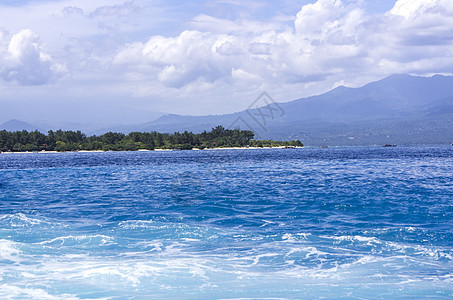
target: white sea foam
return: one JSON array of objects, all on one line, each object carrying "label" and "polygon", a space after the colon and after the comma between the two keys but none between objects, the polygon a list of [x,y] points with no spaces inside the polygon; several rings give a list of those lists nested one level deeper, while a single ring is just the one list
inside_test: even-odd
[{"label": "white sea foam", "polygon": [[10,241],[11,240],[0,239],[0,258],[2,259],[6,259],[12,261],[18,261],[19,259],[19,255],[21,252],[19,249],[20,245],[17,243]]},{"label": "white sea foam", "polygon": [[[260,243],[259,247],[246,251],[229,251],[218,254],[189,252],[187,247],[199,242],[191,239],[181,239],[178,243],[166,240],[142,242],[133,245],[127,256],[94,256],[90,254],[68,254],[57,256],[34,256],[29,258],[35,264],[6,267],[11,271],[18,271],[17,282],[32,282],[36,283],[53,282],[52,285],[64,284],[75,282],[81,285],[89,285],[95,282],[98,290],[108,290],[114,288],[124,292],[130,289],[156,289],[160,291],[164,289],[177,290],[187,285],[196,290],[204,291],[215,290],[217,285],[225,288],[229,283],[232,290],[237,283],[250,284],[256,282],[273,282],[274,285],[288,283],[290,287],[301,286],[322,285],[327,286],[332,283],[345,284],[351,286],[359,283],[370,285],[384,281],[391,282],[400,282],[410,285],[409,279],[383,273],[382,270],[390,269],[410,263],[416,263],[407,255],[382,257],[370,255],[358,255],[351,263],[327,262],[325,258],[329,253],[308,244],[306,240],[298,239],[299,235],[293,234],[282,240],[277,240],[267,243]],[[77,238],[73,236],[65,236],[34,244],[43,246],[64,241],[79,239],[83,242],[95,238],[98,242],[109,236],[103,235],[82,235]],[[20,256],[26,260],[28,256],[18,250],[22,245],[6,240],[0,240],[1,245],[13,252],[12,257]],[[359,236],[343,236],[333,240],[357,241],[364,244],[375,240]],[[281,262],[281,267],[268,273],[261,268],[269,265],[274,259]],[[294,263],[295,256],[317,264],[304,265]],[[146,252],[139,252],[142,247],[148,248]],[[452,278],[445,278],[445,284]]]},{"label": "white sea foam", "polygon": [[156,222],[152,220],[129,220],[127,221],[123,221],[119,223],[119,227],[122,228],[127,229],[131,229],[148,228],[157,226]]},{"label": "white sea foam", "polygon": [[149,252],[150,251],[162,251],[163,243],[161,242],[153,241],[155,242],[143,241],[145,242],[140,242],[135,245],[140,246],[146,248],[150,248]]},{"label": "white sea foam", "polygon": [[242,298],[219,298],[219,300],[286,300],[290,298],[269,298],[265,297],[253,298],[244,298],[240,297]]},{"label": "white sea foam", "polygon": [[[326,269],[321,265],[310,267],[299,265],[288,265],[284,268],[268,272],[256,267],[270,259],[277,258],[283,253],[277,252],[270,252],[247,256],[239,256],[231,257],[231,253],[222,255],[200,254],[192,254],[175,250],[184,246],[180,243],[175,243],[168,246],[168,251],[150,256],[120,257],[100,257],[89,255],[67,255],[56,257],[42,258],[39,265],[22,265],[14,269],[21,270],[22,282],[51,282],[55,285],[71,282],[83,285],[89,285],[95,282],[98,290],[108,290],[114,288],[125,293],[131,289],[144,289],[162,291],[166,289],[176,291],[189,286],[192,290],[209,291],[215,291],[219,285],[225,288],[234,289],[236,285],[253,285],[261,281],[276,284],[287,284],[289,289],[298,286],[314,286],[319,285],[328,286],[332,283],[354,285],[378,283],[388,275],[384,274],[380,277],[369,277],[376,273],[375,266],[385,268],[384,263],[391,263],[394,258],[382,258],[371,256],[364,256],[349,264],[335,265]],[[309,246],[289,249],[288,254],[294,254],[300,252],[312,257],[324,255],[324,251],[320,251],[313,247]],[[241,259],[248,259],[248,264],[241,264]]]},{"label": "white sea foam", "polygon": [[40,242],[37,244],[46,245],[57,245],[61,246],[66,245],[81,244],[90,244],[109,245],[113,244],[114,238],[109,236],[103,235],[80,235],[76,236],[71,235],[67,236],[58,237],[45,241]]},{"label": "white sea foam", "polygon": [[349,241],[353,242],[355,241],[359,242],[363,242],[367,244],[368,245],[377,244],[381,244],[382,242],[378,239],[375,237],[371,237],[357,236],[359,235],[352,236],[347,235],[343,236],[323,236],[323,237],[340,241]]},{"label": "white sea foam", "polygon": [[291,248],[289,252],[286,255],[285,253],[285,258],[286,258],[292,254],[297,253],[305,253],[305,257],[303,258],[307,259],[313,256],[316,257],[318,257],[329,254],[326,252],[324,252],[319,250],[315,247],[311,246],[306,246],[308,247],[297,247]]},{"label": "white sea foam", "polygon": [[[450,253],[451,249],[440,247],[433,247],[418,245],[405,244],[393,242],[387,242],[386,244],[395,251],[399,251],[396,253],[404,253],[409,252],[414,258],[418,256],[427,256],[437,260],[443,258],[448,260],[453,261],[453,257]],[[424,262],[427,263],[429,262]]]},{"label": "white sea foam", "polygon": [[260,226],[260,227],[264,227],[271,224],[276,224],[277,222],[265,220],[261,220],[265,223]]},{"label": "white sea foam", "polygon": [[188,242],[196,242],[201,241],[199,239],[187,238],[182,238],[183,241]]},{"label": "white sea foam", "polygon": [[13,228],[18,228],[31,227],[36,225],[47,224],[51,224],[51,223],[43,219],[39,219],[28,217],[24,214],[22,213],[19,213],[15,214],[7,214],[0,216],[0,224],[7,225],[8,225]]},{"label": "white sea foam", "polygon": [[306,239],[313,234],[309,233],[298,233],[295,235],[302,237],[304,239]]},{"label": "white sea foam", "polygon": [[363,255],[363,256],[358,259],[358,260],[351,264],[346,264],[343,266],[354,265],[363,265],[378,262],[382,262],[390,259],[386,258],[379,258],[375,256],[369,255]]},{"label": "white sea foam", "polygon": [[[25,299],[48,300],[75,300],[79,298],[69,294],[64,294],[56,296],[50,294],[44,290],[39,288],[23,287],[12,285],[6,284],[2,284],[0,287],[0,295],[2,299]],[[96,298],[99,299],[108,299],[106,298]]]},{"label": "white sea foam", "polygon": [[290,233],[286,233],[282,236],[282,240],[285,240],[289,242],[294,242],[295,240],[294,236]]},{"label": "white sea foam", "polygon": [[256,255],[253,259],[253,263],[249,266],[252,266],[257,265],[262,258],[271,257],[275,257],[281,255],[278,253],[264,253],[266,254],[262,254]]},{"label": "white sea foam", "polygon": [[310,235],[311,237],[311,234],[309,233],[293,233],[295,234],[289,233],[285,233],[284,235],[283,233],[282,239],[284,242],[291,243],[297,243],[301,241],[302,240],[307,240]]}]

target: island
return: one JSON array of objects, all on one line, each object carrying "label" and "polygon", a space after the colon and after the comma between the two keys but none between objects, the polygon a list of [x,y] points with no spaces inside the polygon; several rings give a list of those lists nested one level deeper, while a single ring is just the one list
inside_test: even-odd
[{"label": "island", "polygon": [[253,148],[274,147],[289,148],[304,147],[300,140],[284,141],[262,140],[254,140],[255,135],[252,131],[236,129],[226,129],[222,126],[217,126],[208,132],[194,133],[186,131],[182,132],[169,133],[147,132],[132,132],[128,134],[114,132],[110,132],[100,135],[88,136],[80,131],[51,130],[46,134],[36,131],[29,132],[25,130],[11,132],[4,130],[0,131],[0,152],[47,152],[52,151],[56,152],[77,151],[128,151],[165,149],[170,150],[210,149],[219,148]]}]

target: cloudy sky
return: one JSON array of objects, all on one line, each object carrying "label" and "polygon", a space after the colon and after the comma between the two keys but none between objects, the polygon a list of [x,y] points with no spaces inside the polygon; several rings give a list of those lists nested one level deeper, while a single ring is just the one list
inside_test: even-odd
[{"label": "cloudy sky", "polygon": [[287,101],[327,91],[339,85],[357,86],[397,73],[424,75],[453,73],[453,1],[449,0],[249,0],[200,0],[190,1],[162,0],[0,0],[0,123],[13,118],[27,121],[46,120],[74,122],[136,123],[155,119],[157,112],[199,115],[228,113],[243,110],[264,90],[278,101]]}]

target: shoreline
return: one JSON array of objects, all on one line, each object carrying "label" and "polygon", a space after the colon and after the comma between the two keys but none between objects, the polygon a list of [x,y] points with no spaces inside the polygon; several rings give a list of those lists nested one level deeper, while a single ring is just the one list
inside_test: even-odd
[{"label": "shoreline", "polygon": [[67,153],[93,153],[116,152],[151,152],[155,151],[160,152],[185,151],[202,151],[209,150],[207,151],[218,150],[245,150],[268,149],[301,149],[307,147],[295,147],[279,146],[274,147],[229,147],[207,148],[202,149],[198,148],[194,148],[189,150],[171,149],[156,149],[152,150],[146,149],[141,149],[130,151],[124,151],[102,150],[89,150],[67,151],[34,151],[12,152],[14,151],[8,152],[0,152],[0,154],[44,154]]},{"label": "shoreline", "polygon": [[[226,150],[248,150],[271,149],[313,149],[320,148],[318,149],[329,148],[339,148],[346,147],[344,148],[365,147],[388,148],[396,148],[394,147],[384,147],[381,145],[369,145],[367,146],[361,145],[359,146],[330,146],[326,147],[320,146],[307,146],[299,147],[301,146],[293,147],[282,146],[270,147],[229,147],[207,148],[202,149],[198,148],[194,148],[189,150],[171,149],[157,149],[151,150],[145,149],[141,149],[129,151],[102,150],[89,150],[67,151],[41,151],[7,152],[1,152],[0,150],[0,155],[5,154],[45,154],[68,153],[93,153],[116,152],[154,152],[152,151],[161,152],[166,152],[193,151],[203,151]],[[450,144],[428,144],[424,145],[398,145],[397,148],[404,147],[418,147],[423,146],[427,147],[440,146],[450,146]]]}]

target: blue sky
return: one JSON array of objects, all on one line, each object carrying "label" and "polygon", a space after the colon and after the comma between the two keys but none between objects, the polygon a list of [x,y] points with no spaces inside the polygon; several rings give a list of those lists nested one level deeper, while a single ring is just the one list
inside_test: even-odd
[{"label": "blue sky", "polygon": [[339,85],[359,86],[395,73],[407,73],[426,76],[434,74],[452,74],[453,67],[453,0],[330,0],[272,1],[208,0],[189,1],[139,0],[86,0],[22,1],[2,0],[0,7],[0,123],[13,118],[29,121],[53,121],[101,123],[107,124],[144,122],[155,118],[160,113],[175,113],[196,115],[229,113],[245,109],[263,90],[279,101],[287,101],[327,91]]}]

